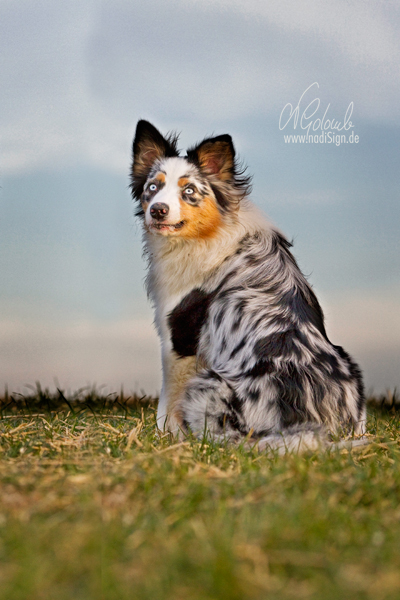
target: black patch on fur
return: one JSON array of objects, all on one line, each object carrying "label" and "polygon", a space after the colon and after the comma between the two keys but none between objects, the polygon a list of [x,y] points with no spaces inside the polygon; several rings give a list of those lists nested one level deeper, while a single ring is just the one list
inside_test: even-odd
[{"label": "black patch on fur", "polygon": [[315,377],[308,376],[309,386],[312,390],[313,395],[312,400],[315,408],[319,411],[323,408],[323,404],[327,393],[327,389],[323,382]]},{"label": "black patch on fur", "polygon": [[212,379],[214,379],[219,382],[223,382],[223,378],[216,372],[212,370],[208,370],[207,372],[202,375],[203,376],[205,380]]},{"label": "black patch on fur", "polygon": [[315,356],[315,361],[319,369],[324,371],[328,376],[332,376],[335,380],[340,381],[347,380],[350,378],[341,371],[337,355],[324,351],[319,351]]},{"label": "black patch on fur", "polygon": [[[245,249],[247,243],[250,237],[251,237],[250,234],[247,234],[239,241],[237,250],[235,251],[235,255],[240,255]],[[232,257],[226,257],[228,258],[224,260],[227,260]]]},{"label": "black patch on fur", "polygon": [[358,417],[361,418],[365,403],[365,393],[363,380],[361,371],[358,366],[353,360],[350,356],[342,347],[338,346],[333,346],[338,353],[341,358],[347,362],[350,368],[350,372],[356,383],[358,395],[357,401]]},{"label": "black patch on fur", "polygon": [[186,418],[182,418],[182,425],[185,432],[190,432],[191,430],[189,422]]},{"label": "black patch on fur", "polygon": [[283,259],[290,262],[299,272],[300,269],[296,260],[290,250],[293,244],[282,235],[276,231],[272,241],[272,245],[271,252],[272,254],[276,253],[281,254]]},{"label": "black patch on fur", "polygon": [[241,320],[240,318],[236,318],[233,323],[232,326],[232,331],[234,332],[238,330],[240,326]]},{"label": "black patch on fur", "polygon": [[229,197],[226,197],[215,185],[211,185],[211,188],[213,192],[217,202],[218,206],[223,211],[221,212],[226,212],[229,210],[230,206]]},{"label": "black patch on fur", "polygon": [[[247,435],[248,431],[246,430],[241,422],[242,412],[242,403],[233,388],[228,385],[230,389],[230,393],[228,398],[220,397],[220,401],[226,406],[226,412],[224,412],[218,416],[218,425],[223,431],[228,425],[235,430],[241,433],[241,435]],[[209,371],[210,375],[216,375],[213,371]]]},{"label": "black patch on fur", "polygon": [[238,431],[243,435],[246,435],[246,433],[243,429],[241,424],[238,419],[237,415],[233,412],[229,412],[227,418],[228,422],[231,426],[234,429]]},{"label": "black patch on fur", "polygon": [[246,337],[243,337],[241,341],[233,348],[229,357],[228,361],[232,360],[237,353],[246,345],[247,339]]},{"label": "black patch on fur", "polygon": [[[224,280],[213,293],[218,292],[218,298],[219,302],[222,299],[228,298],[235,292],[243,291],[243,287],[241,286],[236,286],[228,288],[225,289],[219,292],[219,291],[224,283],[226,283]],[[225,279],[229,280],[231,278],[232,274],[228,274]]]},{"label": "black patch on fur", "polygon": [[238,431],[242,436],[246,436],[248,432],[241,423],[239,419],[239,416],[227,406],[228,412],[220,414],[217,419],[221,432],[225,432],[229,425],[233,430]]},{"label": "black patch on fur", "polygon": [[306,313],[308,318],[324,337],[324,338],[328,340],[325,328],[323,311],[318,301],[316,296],[310,286],[307,291],[308,293],[308,298],[305,298],[306,306]]},{"label": "black patch on fur", "polygon": [[[139,204],[136,209],[134,213],[134,215],[139,217],[144,218],[145,214],[145,213],[141,205],[142,204]],[[145,183],[144,181],[143,185],[144,187],[144,183]]]},{"label": "black patch on fur", "polygon": [[[276,369],[274,362],[266,357],[267,358],[261,358],[257,361],[253,367],[245,371],[243,375],[245,377],[249,377],[253,379],[274,373]],[[245,368],[247,364],[243,364],[243,368]]]},{"label": "black patch on fur", "polygon": [[290,250],[290,249],[293,245],[290,241],[286,239],[283,235],[278,232],[275,232],[275,239],[278,247],[282,250],[283,250],[287,257],[297,266],[297,263],[295,259]]},{"label": "black patch on fur", "polygon": [[[307,288],[303,289],[299,287],[294,288],[281,296],[281,301],[288,306],[288,309],[302,322],[312,323],[323,336],[327,340],[328,340],[325,328],[323,311],[310,285],[306,283]],[[284,237],[280,234],[276,233],[273,239],[271,253],[281,253],[284,260],[289,261],[299,272],[300,270],[296,260],[290,251],[292,244]],[[279,293],[279,286],[277,290],[268,288],[268,292]]]},{"label": "black patch on fur", "polygon": [[227,346],[227,341],[225,337],[226,336],[223,336],[221,342],[220,347],[220,351],[223,352],[226,350]]},{"label": "black patch on fur", "polygon": [[248,399],[254,402],[258,401],[260,397],[260,390],[259,389],[255,389],[247,391]]},{"label": "black patch on fur", "polygon": [[224,312],[223,307],[221,307],[214,321],[215,321],[215,325],[217,329],[219,328],[222,322],[224,316]]},{"label": "black patch on fur", "polygon": [[232,408],[236,413],[241,414],[242,412],[242,403],[235,391],[231,388],[232,390],[232,394],[230,399],[230,403]]},{"label": "black patch on fur", "polygon": [[242,300],[239,300],[235,307],[235,319],[232,325],[232,331],[236,331],[239,329],[240,325],[247,302],[243,297]]},{"label": "black patch on fur", "polygon": [[257,267],[261,265],[265,262],[265,256],[259,255],[250,254],[246,256],[246,262],[248,266],[253,267]]},{"label": "black patch on fur", "polygon": [[307,295],[299,288],[294,288],[284,294],[281,298],[282,303],[286,305],[292,314],[302,323],[310,323],[315,326],[317,330],[321,333],[326,340],[328,340],[325,328],[323,312],[315,295],[311,288],[307,288]]},{"label": "black patch on fur", "polygon": [[224,414],[220,414],[217,419],[218,425],[221,430],[223,430],[225,429],[226,421],[226,415]]},{"label": "black patch on fur", "polygon": [[175,307],[168,317],[168,323],[171,334],[171,339],[174,351],[181,357],[194,356],[197,352],[197,348],[201,330],[206,319],[210,302],[213,294],[209,294],[200,289],[196,288],[183,298],[181,302]]},{"label": "black patch on fur", "polygon": [[254,353],[256,357],[271,358],[285,357],[295,353],[298,357],[301,353],[299,349],[294,342],[294,337],[297,331],[290,329],[283,332],[274,333],[269,336],[258,339],[254,346]]},{"label": "black patch on fur", "polygon": [[275,381],[277,388],[277,396],[276,400],[281,419],[281,427],[284,429],[296,424],[314,420],[307,412],[305,404],[304,387],[301,375],[295,366],[289,363],[285,373],[280,373]]},{"label": "black patch on fur", "polygon": [[243,299],[240,300],[236,306],[236,310],[238,315],[241,317],[247,304],[247,300],[243,298]]},{"label": "black patch on fur", "polygon": [[345,414],[346,414],[346,409],[347,407],[345,397],[344,389],[342,387],[341,390],[340,396],[338,400],[338,406],[340,410],[342,415]]}]

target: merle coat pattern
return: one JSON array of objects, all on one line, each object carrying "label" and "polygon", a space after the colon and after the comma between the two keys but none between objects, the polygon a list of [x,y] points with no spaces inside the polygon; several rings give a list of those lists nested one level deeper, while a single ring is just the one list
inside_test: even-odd
[{"label": "merle coat pattern", "polygon": [[163,370],[163,387],[158,408],[158,425],[175,433],[193,431],[197,436],[207,432],[215,438],[237,440],[252,439],[273,447],[313,446],[329,433],[362,434],[365,430],[365,403],[361,373],[351,358],[342,348],[331,343],[326,334],[322,310],[312,289],[300,270],[290,250],[291,245],[283,235],[263,217],[249,200],[250,181],[238,167],[231,138],[227,135],[207,139],[188,151],[185,157],[179,157],[176,136],[163,137],[149,122],[139,121],[133,146],[132,193],[139,202],[138,214],[143,219],[145,252],[149,263],[147,289],[155,309],[155,322],[161,339]]}]

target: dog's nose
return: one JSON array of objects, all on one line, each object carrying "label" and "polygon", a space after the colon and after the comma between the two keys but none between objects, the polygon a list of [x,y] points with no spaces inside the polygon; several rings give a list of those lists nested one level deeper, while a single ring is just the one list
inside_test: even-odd
[{"label": "dog's nose", "polygon": [[168,214],[169,210],[169,208],[167,204],[159,202],[152,205],[150,209],[150,213],[151,217],[157,220],[162,220],[166,218]]}]

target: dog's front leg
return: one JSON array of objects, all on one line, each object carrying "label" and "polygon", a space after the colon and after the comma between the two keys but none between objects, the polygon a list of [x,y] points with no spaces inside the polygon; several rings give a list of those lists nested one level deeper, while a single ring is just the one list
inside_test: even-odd
[{"label": "dog's front leg", "polygon": [[188,382],[196,373],[196,356],[184,357],[180,357],[169,347],[162,346],[162,355],[163,381],[157,412],[157,424],[160,430],[165,431],[169,431],[177,436],[182,429],[182,424],[179,412],[179,401]]}]

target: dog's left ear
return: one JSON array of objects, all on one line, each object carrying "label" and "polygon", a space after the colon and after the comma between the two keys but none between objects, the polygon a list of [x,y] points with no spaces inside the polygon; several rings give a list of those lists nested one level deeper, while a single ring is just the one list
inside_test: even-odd
[{"label": "dog's left ear", "polygon": [[222,181],[228,181],[233,180],[235,172],[235,151],[231,136],[227,134],[211,138],[206,139],[196,146],[187,151],[187,159],[197,165],[205,174],[215,176]]},{"label": "dog's left ear", "polygon": [[133,161],[131,175],[131,185],[133,196],[139,199],[143,191],[143,187],[155,161],[167,157],[176,157],[180,155],[177,149],[177,144],[178,136],[171,134],[165,137],[150,123],[144,120],[140,120],[137,125],[136,131],[133,143]]}]

